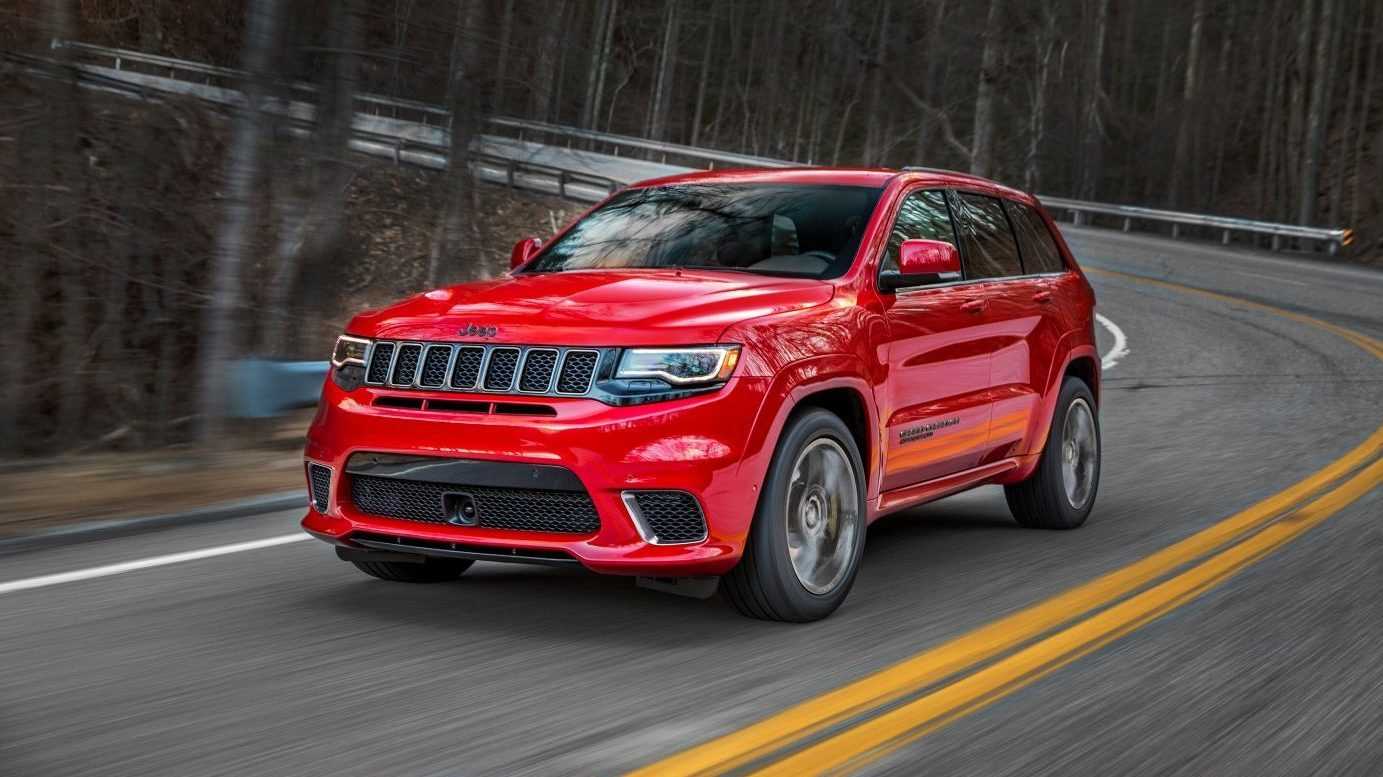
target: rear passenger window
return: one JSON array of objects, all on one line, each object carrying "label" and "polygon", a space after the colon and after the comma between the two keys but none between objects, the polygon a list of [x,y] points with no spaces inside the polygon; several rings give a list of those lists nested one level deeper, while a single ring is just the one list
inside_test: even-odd
[{"label": "rear passenger window", "polygon": [[1045,221],[1035,209],[1022,203],[1006,200],[1005,205],[1017,236],[1024,267],[1027,274],[1044,273],[1058,273],[1065,270],[1065,266],[1056,243]]},{"label": "rear passenger window", "polygon": [[909,239],[921,239],[940,240],[956,246],[956,238],[944,193],[939,190],[928,190],[911,193],[903,200],[889,236],[880,270],[898,270],[897,261],[901,243]]},{"label": "rear passenger window", "polygon": [[1023,275],[1023,270],[1017,244],[1000,200],[994,198],[970,193],[958,192],[958,197],[965,213],[960,230],[964,257],[967,266],[966,279],[996,278]]}]

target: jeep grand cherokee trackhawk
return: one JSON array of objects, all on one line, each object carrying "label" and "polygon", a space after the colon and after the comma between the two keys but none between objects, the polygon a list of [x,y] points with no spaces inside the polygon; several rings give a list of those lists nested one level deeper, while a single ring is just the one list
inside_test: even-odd
[{"label": "jeep grand cherokee trackhawk", "polygon": [[878,517],[983,484],[1003,483],[1011,512],[1022,526],[1059,529],[1081,526],[1095,499],[1100,465],[1099,360],[1093,339],[1093,291],[1035,198],[980,178],[933,170],[786,169],[708,172],[644,182],[613,195],[543,245],[530,238],[516,245],[507,277],[435,290],[354,318],[338,341],[305,452],[310,509],[302,525],[367,574],[390,581],[427,582],[456,579],[476,560],[580,565],[592,571],[679,582],[714,581],[740,612],[767,620],[806,621],[828,616],[845,598],[860,566],[867,525]]}]

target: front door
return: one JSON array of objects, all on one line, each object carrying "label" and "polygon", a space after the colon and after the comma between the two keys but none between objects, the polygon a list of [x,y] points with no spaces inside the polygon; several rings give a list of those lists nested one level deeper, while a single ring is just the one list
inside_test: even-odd
[{"label": "front door", "polygon": [[[956,277],[931,286],[915,287],[881,294],[887,326],[885,349],[888,375],[875,396],[884,420],[884,471],[880,490],[889,491],[968,469],[978,464],[986,440],[990,418],[990,349],[987,308],[989,304],[987,285]],[[900,204],[880,268],[896,270],[899,247],[904,239],[930,239],[958,243],[945,193],[939,190],[922,190],[909,193]]]}]

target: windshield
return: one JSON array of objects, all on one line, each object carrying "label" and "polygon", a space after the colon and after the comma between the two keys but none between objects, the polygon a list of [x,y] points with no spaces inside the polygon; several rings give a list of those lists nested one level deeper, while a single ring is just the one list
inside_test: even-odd
[{"label": "windshield", "polygon": [[882,190],[878,188],[842,185],[695,184],[627,190],[584,218],[558,240],[546,247],[524,272],[546,272],[626,268],[701,268],[831,279],[844,273],[853,261],[860,239]]}]

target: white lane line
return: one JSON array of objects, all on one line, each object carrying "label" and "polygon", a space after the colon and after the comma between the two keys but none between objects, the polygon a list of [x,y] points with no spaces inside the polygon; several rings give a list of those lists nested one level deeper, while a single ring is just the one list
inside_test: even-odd
[{"label": "white lane line", "polygon": [[115,564],[29,578],[0,583],[0,595],[26,590],[116,575],[156,567],[260,549],[312,539],[304,532],[255,540],[153,557]]},{"label": "white lane line", "polygon": [[1114,343],[1110,351],[1102,356],[1102,369],[1107,370],[1112,368],[1118,364],[1120,359],[1128,355],[1129,351],[1125,334],[1115,323],[1106,317],[1098,313],[1094,315],[1098,322],[1108,330],[1114,339]]}]

